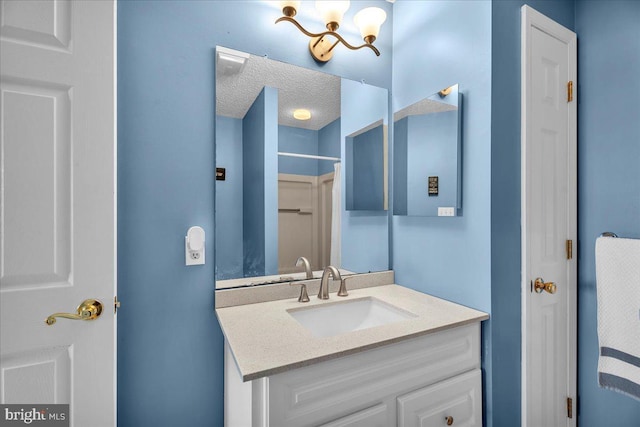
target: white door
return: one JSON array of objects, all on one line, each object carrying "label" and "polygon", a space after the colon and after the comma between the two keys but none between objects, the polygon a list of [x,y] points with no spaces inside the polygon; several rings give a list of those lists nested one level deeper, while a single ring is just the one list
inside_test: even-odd
[{"label": "white door", "polygon": [[318,177],[319,217],[319,235],[320,259],[320,269],[323,269],[330,264],[331,248],[332,208],[333,210],[332,198],[333,194],[334,172],[331,172]]},{"label": "white door", "polygon": [[[46,1],[2,1],[0,5],[1,73],[0,192],[0,289],[1,309],[0,344],[0,399],[2,404],[70,404],[71,426],[115,426],[115,318],[114,311],[116,246],[115,223],[115,3],[111,1]],[[82,301],[91,298],[101,301],[104,309],[98,319],[87,321],[60,318],[51,326],[44,323],[47,316],[59,312],[74,312]]]},{"label": "white door", "polygon": [[[522,425],[528,427],[575,426],[576,366],[576,255],[570,253],[568,241],[576,242],[577,231],[576,224],[576,102],[569,93],[571,85],[576,88],[576,38],[575,34],[527,6],[522,7],[522,291],[523,299],[523,362]],[[535,290],[537,278],[541,286],[547,283],[547,287]]]},{"label": "white door", "polygon": [[317,177],[311,176],[279,173],[278,178],[278,256],[279,274],[288,274],[301,271],[295,264],[298,257],[303,256],[307,258],[311,265],[312,271],[320,268],[318,241],[318,212]]}]

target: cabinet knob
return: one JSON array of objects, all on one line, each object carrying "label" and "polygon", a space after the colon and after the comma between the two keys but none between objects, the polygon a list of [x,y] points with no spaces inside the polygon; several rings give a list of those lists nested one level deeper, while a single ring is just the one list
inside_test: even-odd
[{"label": "cabinet knob", "polygon": [[451,416],[447,416],[446,418],[445,416],[445,420],[448,427],[449,426],[453,425],[454,421],[453,417]]}]

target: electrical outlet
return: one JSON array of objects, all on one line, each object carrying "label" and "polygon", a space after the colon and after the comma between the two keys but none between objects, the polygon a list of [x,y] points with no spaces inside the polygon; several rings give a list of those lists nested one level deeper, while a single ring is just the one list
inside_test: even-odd
[{"label": "electrical outlet", "polygon": [[438,216],[455,216],[455,207],[438,207]]},{"label": "electrical outlet", "polygon": [[185,263],[187,266],[196,265],[201,265],[205,263],[205,234],[203,229],[197,225],[189,229],[185,238]]}]

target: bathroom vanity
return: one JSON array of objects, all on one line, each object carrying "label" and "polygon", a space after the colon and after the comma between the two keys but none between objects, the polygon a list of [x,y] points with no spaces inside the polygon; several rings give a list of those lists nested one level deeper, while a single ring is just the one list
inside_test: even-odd
[{"label": "bathroom vanity", "polygon": [[315,298],[318,280],[308,280],[310,303],[299,303],[296,298],[275,299],[283,292],[297,291],[287,284],[268,290],[262,289],[264,302],[245,303],[252,289],[236,290],[236,295],[216,293],[217,314],[225,336],[225,426],[381,426],[482,426],[482,388],[480,365],[480,322],[488,318],[488,314],[393,284],[393,272],[353,275],[348,281],[349,297],[338,297],[332,292],[328,301]]}]

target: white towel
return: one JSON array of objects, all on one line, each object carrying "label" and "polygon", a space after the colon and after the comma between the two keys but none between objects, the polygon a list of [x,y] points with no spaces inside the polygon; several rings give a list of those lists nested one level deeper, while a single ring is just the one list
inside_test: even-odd
[{"label": "white towel", "polygon": [[618,391],[640,400],[640,240],[605,237],[599,237],[596,242],[596,267],[598,322],[598,334],[600,353],[598,365],[599,386]]}]

